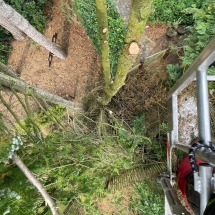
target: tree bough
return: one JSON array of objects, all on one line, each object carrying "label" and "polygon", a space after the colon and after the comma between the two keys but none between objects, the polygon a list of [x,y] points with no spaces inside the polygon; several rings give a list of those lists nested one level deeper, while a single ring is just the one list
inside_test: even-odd
[{"label": "tree bough", "polygon": [[105,95],[101,102],[103,105],[107,105],[110,101],[111,99],[125,83],[124,83],[128,73],[130,69],[135,62],[140,52],[141,42],[142,37],[139,35],[143,35],[143,32],[147,22],[149,16],[151,12],[151,8],[153,0],[141,0],[143,1],[137,0],[133,0],[131,11],[127,32],[125,38],[123,47],[119,58],[117,70],[116,75],[113,81],[113,82],[108,85],[106,83],[105,91]]}]

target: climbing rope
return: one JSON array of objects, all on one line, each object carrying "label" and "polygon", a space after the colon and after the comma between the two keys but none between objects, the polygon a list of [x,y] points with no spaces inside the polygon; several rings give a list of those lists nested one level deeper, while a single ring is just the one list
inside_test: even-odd
[{"label": "climbing rope", "polygon": [[202,140],[198,141],[198,142],[193,144],[190,149],[189,152],[189,159],[192,169],[193,173],[199,172],[198,171],[198,169],[195,158],[195,153],[198,149],[203,148],[209,149],[213,152],[215,153],[215,144],[213,142],[209,142],[209,145],[208,145]]}]

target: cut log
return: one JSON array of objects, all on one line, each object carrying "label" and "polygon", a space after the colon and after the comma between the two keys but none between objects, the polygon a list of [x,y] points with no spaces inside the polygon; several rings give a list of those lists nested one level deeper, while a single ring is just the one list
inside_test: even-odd
[{"label": "cut log", "polygon": [[134,55],[138,55],[140,52],[140,48],[137,42],[132,42],[129,47],[128,52],[129,50],[129,54]]},{"label": "cut log", "polygon": [[41,98],[52,103],[56,104],[69,108],[78,108],[83,109],[83,104],[69,101],[64,99],[61,97],[54,94],[48,92],[41,88],[30,85],[21,80],[1,73],[1,69],[0,71],[0,86],[2,86],[12,88],[16,91],[26,95],[32,96],[32,95],[38,98]]}]

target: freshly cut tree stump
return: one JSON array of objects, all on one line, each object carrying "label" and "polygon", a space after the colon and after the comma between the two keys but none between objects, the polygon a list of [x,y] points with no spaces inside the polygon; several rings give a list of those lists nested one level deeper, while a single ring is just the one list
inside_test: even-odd
[{"label": "freshly cut tree stump", "polygon": [[128,50],[129,52],[129,54],[134,55],[138,55],[140,52],[140,48],[137,42],[131,42]]}]

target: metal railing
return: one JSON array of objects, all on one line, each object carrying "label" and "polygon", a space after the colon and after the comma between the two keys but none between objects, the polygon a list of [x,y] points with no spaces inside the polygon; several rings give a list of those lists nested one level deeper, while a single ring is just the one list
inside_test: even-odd
[{"label": "metal railing", "polygon": [[[208,85],[208,80],[215,81],[215,76],[207,76],[206,71],[209,66],[215,61],[215,37],[210,42],[196,59],[193,63],[183,75],[176,83],[172,88],[168,94],[167,100],[168,108],[168,137],[169,149],[174,147],[188,153],[191,146],[183,144],[179,142],[178,127],[178,96],[181,91],[189,85],[192,81],[196,80],[197,96],[198,125],[198,136],[200,140],[204,140],[207,146],[211,140],[211,134],[210,117],[209,108]],[[200,193],[200,215],[203,215],[205,209],[214,185],[213,184],[213,178],[211,168],[211,166],[215,166],[215,154],[208,149],[200,149],[196,151],[196,156],[210,165],[203,165],[199,167],[199,173],[194,174],[194,184],[195,190]],[[185,210],[181,213],[181,209],[176,213],[175,210],[175,205],[170,202],[170,206],[172,214],[187,214]],[[167,199],[175,198],[171,194],[170,192],[166,194]],[[168,155],[168,165],[171,173],[171,160]],[[166,186],[162,184],[163,188]],[[171,181],[171,175],[170,177],[170,183]]]}]

